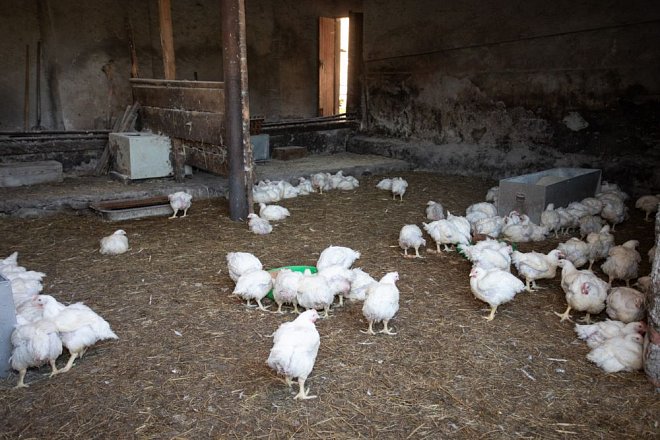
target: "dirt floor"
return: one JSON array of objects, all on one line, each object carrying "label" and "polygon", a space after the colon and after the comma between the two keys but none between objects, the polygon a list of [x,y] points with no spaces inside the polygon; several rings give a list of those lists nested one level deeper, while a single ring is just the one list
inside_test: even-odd
[{"label": "dirt floor", "polygon": [[[253,236],[244,224],[229,221],[225,200],[194,201],[186,219],[169,220],[164,217],[108,224],[93,216],[61,215],[38,219],[0,218],[0,257],[19,250],[19,264],[47,273],[45,291],[65,303],[83,301],[109,321],[120,340],[95,345],[70,372],[48,379],[46,366],[27,372],[28,389],[14,389],[16,374],[0,382],[0,438],[149,438],[429,438],[659,438],[660,401],[642,372],[606,374],[585,358],[589,348],[575,337],[571,323],[561,323],[553,313],[566,309],[558,278],[539,282],[546,290],[522,294],[499,308],[493,322],[484,321],[488,306],[471,295],[468,276],[470,264],[456,253],[426,254],[423,260],[406,260],[396,243],[401,225],[422,222],[427,200],[441,201],[451,212],[462,213],[469,204],[482,200],[493,182],[470,178],[411,172],[402,175],[411,183],[403,202],[393,201],[389,193],[374,188],[381,176],[362,177],[359,190],[306,196],[280,202],[293,213],[268,236]],[[280,324],[295,317],[247,309],[239,299],[229,295],[234,286],[226,271],[225,253],[232,251],[253,252],[267,268],[289,265],[312,265],[327,245],[347,245],[363,253],[357,265],[377,278],[394,269],[400,273],[400,309],[393,323],[397,336],[368,336],[359,332],[367,327],[358,302],[332,310],[331,317],[317,322],[322,341],[314,369],[307,381],[315,400],[294,401],[293,394],[265,363],[273,340],[268,337]],[[646,255],[653,241],[653,223],[643,221],[643,214],[631,207],[631,218],[616,229],[617,244],[632,238],[640,239],[643,258],[640,276],[651,271]],[[131,248],[127,254],[111,257],[98,254],[98,239],[121,227],[127,231]],[[564,238],[520,245],[520,250],[548,251]],[[57,365],[67,362],[63,354]]]}]

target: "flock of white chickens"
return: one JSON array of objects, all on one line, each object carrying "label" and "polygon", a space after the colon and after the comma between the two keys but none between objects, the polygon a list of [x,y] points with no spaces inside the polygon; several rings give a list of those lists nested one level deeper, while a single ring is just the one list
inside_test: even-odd
[{"label": "flock of white chickens", "polygon": [[[24,380],[28,368],[40,366],[47,363],[52,367],[51,376],[70,371],[76,358],[83,356],[87,348],[102,340],[118,338],[107,322],[87,306],[82,303],[77,303],[66,306],[51,296],[40,294],[43,289],[42,281],[45,274],[41,272],[31,271],[18,264],[18,253],[15,252],[0,262],[0,274],[11,282],[14,304],[16,308],[17,325],[12,334],[11,339],[13,349],[10,361],[11,367],[20,373],[16,388],[27,387]],[[69,351],[70,357],[65,367],[58,369],[55,362],[63,351],[63,347]]]},{"label": "flock of white chickens", "polygon": [[269,272],[264,270],[261,261],[251,253],[237,252],[228,253],[226,258],[229,275],[236,284],[232,293],[245,300],[248,307],[253,299],[261,310],[268,310],[261,302],[271,291],[273,300],[278,306],[277,313],[282,313],[282,305],[289,304],[298,312],[298,306],[308,309],[293,321],[282,324],[273,335],[273,346],[267,361],[268,365],[284,377],[287,384],[291,385],[294,378],[298,378],[299,392],[293,399],[307,399],[314,398],[304,386],[306,380],[313,368],[320,344],[320,338],[314,323],[319,317],[317,310],[323,310],[326,318],[336,296],[340,299],[337,306],[342,306],[345,298],[358,301],[364,301],[362,311],[370,326],[363,332],[375,336],[374,323],[383,322],[381,333],[396,335],[387,325],[399,309],[399,291],[396,284],[399,278],[397,272],[388,273],[377,281],[359,268],[350,269],[361,253],[347,247],[331,246],[321,252],[315,268],[316,273],[307,267],[303,272],[282,268]]},{"label": "flock of white chickens", "polygon": [[[639,244],[638,240],[630,240],[618,246],[611,231],[628,216],[625,201],[629,197],[614,184],[604,183],[597,195],[555,210],[551,203],[541,216],[541,225],[532,224],[528,216],[514,211],[504,218],[498,216],[495,204],[486,202],[476,203],[467,208],[465,217],[455,216],[448,212],[446,217],[441,203],[429,200],[426,210],[427,217],[432,223],[423,223],[424,229],[436,243],[436,249],[427,252],[440,252],[441,244],[447,252],[453,246],[474,264],[469,274],[471,290],[475,297],[489,304],[492,309],[486,320],[493,320],[498,306],[512,300],[520,292],[537,290],[536,280],[555,278],[558,266],[561,269],[561,284],[567,303],[565,312],[558,315],[562,322],[570,318],[571,310],[586,312],[585,322],[591,324],[590,315],[601,313],[604,309],[611,320],[591,325],[577,325],[575,329],[579,337],[587,341],[592,350],[588,355],[589,359],[608,372],[639,370],[642,366],[642,335],[646,328],[643,320],[645,316],[644,295],[650,285],[650,276],[638,278],[638,270],[641,257],[636,249]],[[535,252],[519,253],[510,243],[545,240],[551,232],[569,234],[572,229],[579,229],[582,239],[573,237],[547,254]],[[418,225],[404,225],[400,231],[399,242],[405,257],[420,258],[419,248],[427,245],[421,229]],[[636,207],[645,211],[647,220],[649,214],[658,210],[659,196],[644,196],[637,200]],[[599,278],[591,269],[594,263],[605,259],[600,268],[609,278],[607,282]],[[498,188],[489,189],[486,199],[496,203]],[[391,183],[386,178],[377,185],[386,190]],[[626,287],[613,287],[615,280],[625,281]],[[630,287],[630,281],[635,279],[640,291]],[[518,277],[511,273],[511,264],[517,269]],[[650,249],[649,260],[653,258],[656,249]],[[415,255],[407,254],[410,248],[415,248]],[[577,270],[588,263],[589,269]],[[475,237],[476,244],[470,244]],[[508,241],[498,241],[497,237]]]},{"label": "flock of white chickens", "polygon": [[[437,246],[428,253],[456,250],[473,263],[469,276],[471,290],[475,297],[489,304],[492,309],[486,319],[493,320],[498,307],[512,300],[520,292],[537,290],[536,280],[555,278],[557,268],[561,268],[561,284],[568,307],[560,316],[561,321],[570,320],[570,310],[585,312],[587,325],[575,325],[576,334],[593,350],[586,357],[608,372],[639,370],[642,366],[642,335],[645,331],[644,292],[650,288],[650,276],[638,278],[638,268],[641,258],[636,249],[639,241],[631,240],[617,246],[612,231],[627,217],[626,196],[616,185],[604,183],[598,195],[556,209],[551,205],[542,213],[540,226],[533,224],[528,216],[514,211],[504,218],[496,215],[497,187],[489,189],[486,201],[469,206],[464,217],[445,212],[441,203],[429,201],[426,207],[427,222],[421,225]],[[278,306],[277,313],[282,313],[283,305],[291,305],[297,314],[299,306],[307,310],[292,321],[281,324],[273,334],[273,345],[266,363],[284,378],[289,387],[296,378],[300,389],[294,399],[312,399],[304,384],[313,368],[320,345],[320,337],[315,325],[321,310],[326,318],[336,296],[340,307],[344,300],[363,301],[362,313],[370,325],[362,332],[375,336],[374,324],[383,322],[382,334],[396,335],[388,325],[399,309],[398,272],[390,272],[377,281],[359,268],[351,268],[361,253],[347,247],[331,246],[322,251],[315,267],[301,271],[285,268],[266,272],[256,255],[233,251],[226,256],[229,275],[235,283],[234,294],[266,311],[263,301],[269,295]],[[12,337],[14,348],[10,362],[19,373],[18,387],[25,387],[24,379],[27,368],[50,363],[52,375],[68,371],[77,357],[82,357],[86,349],[102,339],[118,339],[106,321],[82,303],[65,306],[49,295],[40,295],[44,274],[19,267],[15,253],[0,262],[0,273],[11,281],[18,323]],[[286,219],[291,214],[286,208],[268,203],[307,194],[335,189],[353,190],[359,187],[358,180],[339,171],[335,174],[319,173],[306,178],[300,176],[298,187],[283,181],[261,181],[253,189],[253,200],[260,205],[259,214],[250,214],[247,225],[255,234],[269,234],[273,229],[270,223]],[[547,254],[514,251],[516,242],[545,240],[550,234],[566,234],[579,229],[581,238],[572,237]],[[427,244],[419,225],[411,224],[401,228],[398,240],[406,258],[423,258],[418,251]],[[118,230],[100,241],[100,252],[110,256],[128,251],[126,231]],[[409,183],[399,177],[380,181],[376,188],[391,191],[393,198],[403,200]],[[185,217],[193,197],[182,191],[169,196],[175,217],[180,209]],[[642,196],[635,205],[648,216],[658,208],[660,196]],[[55,363],[64,348],[68,349],[70,357],[65,367],[58,370]],[[605,260],[600,267],[609,278],[607,283],[590,270],[598,260]],[[592,324],[589,317],[604,310],[611,319]],[[612,285],[617,280],[625,281],[626,287]],[[517,269],[518,277],[511,273],[511,264]],[[634,279],[639,290],[629,287]],[[578,270],[588,263],[590,268]],[[656,253],[651,249],[649,259]]]}]

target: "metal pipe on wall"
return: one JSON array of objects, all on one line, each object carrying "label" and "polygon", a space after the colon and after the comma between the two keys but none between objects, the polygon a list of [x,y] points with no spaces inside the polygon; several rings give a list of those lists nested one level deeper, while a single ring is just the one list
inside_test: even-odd
[{"label": "metal pipe on wall", "polygon": [[25,77],[24,102],[24,131],[28,132],[29,128],[29,106],[30,84],[30,46],[26,44],[26,54]]},{"label": "metal pipe on wall", "polygon": [[245,26],[245,15],[244,0],[221,0],[223,47],[223,61],[225,96],[225,144],[228,148],[229,164],[229,201],[230,219],[235,220],[244,220],[252,210],[252,150],[249,138],[249,108],[247,78],[247,56]]}]

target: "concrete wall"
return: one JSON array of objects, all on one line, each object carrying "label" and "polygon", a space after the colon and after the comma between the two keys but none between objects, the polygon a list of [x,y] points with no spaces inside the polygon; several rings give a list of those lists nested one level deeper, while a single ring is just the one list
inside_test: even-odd
[{"label": "concrete wall", "polygon": [[[130,65],[126,22],[130,19],[134,34],[141,77],[163,78],[159,31],[158,0],[131,1],[127,0],[0,0],[0,55],[3,60],[0,70],[0,131],[22,130],[23,126],[23,104],[25,57],[25,44],[31,44],[31,109],[30,126],[35,124],[35,84],[36,44],[39,39],[43,41],[42,106],[42,127],[49,129],[77,130],[108,127],[108,120],[118,117],[132,100],[128,81]],[[317,2],[251,0],[246,2],[250,96],[252,114],[275,120],[316,116],[318,104],[318,16],[338,17],[347,15],[349,10],[360,11],[362,0],[341,0]],[[199,80],[223,80],[222,55],[221,10],[219,0],[172,1],[172,13],[177,71],[177,79],[193,80],[196,72]]]},{"label": "concrete wall", "polygon": [[318,116],[318,18],[322,16],[335,18],[347,16],[349,11],[362,12],[362,0],[309,1],[291,0],[251,0],[246,2],[249,78],[251,115],[265,117],[268,122],[284,119],[292,119]]},{"label": "concrete wall", "polygon": [[[501,164],[501,174],[516,174],[518,164],[524,163],[526,148],[547,147],[560,157],[580,155],[575,161],[587,166],[594,158],[609,163],[631,155],[643,162],[642,178],[624,166],[608,178],[625,181],[640,188],[660,187],[660,176],[646,163],[650,158],[658,166],[657,150],[660,138],[656,128],[659,118],[660,75],[660,3],[650,0],[577,2],[564,0],[553,2],[531,0],[526,2],[461,0],[432,1],[364,0],[364,38],[367,75],[366,115],[364,126],[367,133],[440,145],[465,145],[496,157],[518,148],[522,153]],[[571,130],[561,120],[575,110],[590,124],[580,131]]]}]

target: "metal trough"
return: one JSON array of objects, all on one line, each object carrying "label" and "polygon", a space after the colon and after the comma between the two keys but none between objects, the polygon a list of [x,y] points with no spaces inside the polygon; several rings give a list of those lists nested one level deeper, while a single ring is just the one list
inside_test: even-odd
[{"label": "metal trough", "polygon": [[0,275],[0,378],[6,377],[11,370],[9,361],[12,351],[11,335],[16,325],[16,313],[10,281]]},{"label": "metal trough", "polygon": [[553,203],[556,207],[564,207],[574,201],[579,201],[587,197],[593,197],[600,186],[601,170],[597,169],[567,168],[556,168],[500,180],[498,203],[498,214],[502,217],[515,210],[528,215],[533,223],[540,224],[540,216],[549,203]]},{"label": "metal trough", "polygon": [[96,204],[91,204],[90,208],[102,216],[103,219],[110,221],[117,221],[160,216],[171,216],[173,212],[167,196],[157,196],[152,198],[119,200],[100,202]]}]

